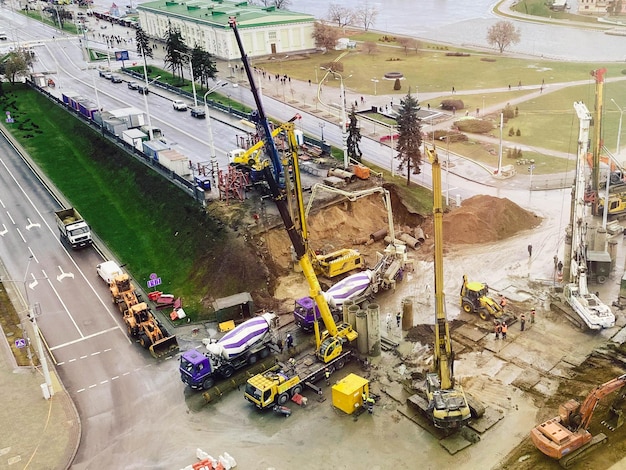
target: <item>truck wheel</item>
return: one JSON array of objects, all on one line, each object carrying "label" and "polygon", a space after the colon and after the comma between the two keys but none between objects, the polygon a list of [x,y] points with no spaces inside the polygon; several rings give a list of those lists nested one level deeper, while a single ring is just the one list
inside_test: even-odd
[{"label": "truck wheel", "polygon": [[261,350],[259,354],[262,360],[269,356],[269,352],[268,348],[265,348]]},{"label": "truck wheel", "polygon": [[235,371],[233,367],[231,366],[225,366],[221,372],[222,376],[225,378],[229,378],[233,375]]},{"label": "truck wheel", "polygon": [[279,395],[277,399],[277,403],[280,405],[284,405],[289,400],[289,396],[287,393],[283,393]]},{"label": "truck wheel", "polygon": [[150,347],[151,343],[147,335],[143,334],[140,337],[139,341],[142,347],[146,349],[147,349]]},{"label": "truck wheel", "polygon": [[299,384],[298,384],[291,389],[291,395],[292,397],[298,394],[302,393],[302,386]]},{"label": "truck wheel", "polygon": [[474,309],[473,304],[467,299],[463,299],[462,302],[462,308],[464,312],[469,313],[473,313]]},{"label": "truck wheel", "polygon": [[332,315],[333,319],[333,320],[335,323],[339,323],[340,317],[339,319],[339,315],[335,313],[335,314]]},{"label": "truck wheel", "polygon": [[344,359],[339,359],[335,364],[337,370],[341,369],[343,368],[345,364]]},{"label": "truck wheel", "polygon": [[606,277],[601,275],[597,276],[597,279],[596,279],[599,284],[604,284],[606,281]]},{"label": "truck wheel", "polygon": [[211,377],[209,377],[205,379],[202,384],[203,389],[206,390],[210,389],[214,384],[214,379]]},{"label": "truck wheel", "polygon": [[257,358],[256,354],[251,354],[253,355],[249,356],[247,361],[249,365],[251,365],[256,364],[258,359]]},{"label": "truck wheel", "polygon": [[481,319],[486,320],[489,318],[489,313],[486,308],[480,308],[478,311],[478,315],[479,315]]}]

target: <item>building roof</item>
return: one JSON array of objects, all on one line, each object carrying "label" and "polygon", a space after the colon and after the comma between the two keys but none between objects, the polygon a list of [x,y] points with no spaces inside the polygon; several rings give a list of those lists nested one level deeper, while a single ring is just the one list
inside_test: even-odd
[{"label": "building roof", "polygon": [[138,5],[137,10],[161,14],[187,21],[193,21],[216,28],[229,28],[228,20],[230,16],[236,16],[238,28],[266,26],[304,22],[315,22],[315,17],[307,14],[275,9],[275,7],[266,7],[250,5],[245,1],[221,0],[159,0]]}]

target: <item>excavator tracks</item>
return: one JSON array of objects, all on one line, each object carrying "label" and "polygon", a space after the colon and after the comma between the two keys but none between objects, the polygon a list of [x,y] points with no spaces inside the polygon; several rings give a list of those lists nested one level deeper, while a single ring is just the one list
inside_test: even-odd
[{"label": "excavator tracks", "polygon": [[592,439],[589,443],[564,457],[559,460],[559,464],[560,464],[562,468],[571,468],[577,461],[585,456],[594,450],[596,445],[602,444],[606,443],[608,439],[606,435],[601,433],[592,438]]},{"label": "excavator tracks", "polygon": [[578,315],[567,305],[561,302],[554,301],[550,303],[550,309],[555,312],[559,313],[563,315],[573,324],[578,328],[584,331],[588,329],[586,325]]}]

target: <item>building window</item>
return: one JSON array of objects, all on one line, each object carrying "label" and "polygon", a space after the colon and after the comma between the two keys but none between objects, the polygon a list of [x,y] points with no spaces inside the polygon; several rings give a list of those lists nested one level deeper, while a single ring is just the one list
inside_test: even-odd
[{"label": "building window", "polygon": [[268,39],[271,40],[276,40],[277,36],[277,33],[275,31],[272,31],[268,32]]}]

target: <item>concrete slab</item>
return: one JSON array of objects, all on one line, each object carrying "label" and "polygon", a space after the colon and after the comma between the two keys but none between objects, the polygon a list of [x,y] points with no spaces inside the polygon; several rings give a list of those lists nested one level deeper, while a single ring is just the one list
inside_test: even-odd
[{"label": "concrete slab", "polygon": [[515,382],[522,374],[526,373],[526,371],[520,367],[514,364],[510,363],[504,363],[504,366],[499,370],[494,377],[501,381],[503,385],[509,385]]},{"label": "concrete slab", "polygon": [[520,375],[510,384],[522,390],[531,390],[543,377],[537,372],[533,370],[529,369],[525,369],[523,374]]},{"label": "concrete slab", "polygon": [[534,344],[530,341],[519,342],[507,341],[502,342],[507,343],[506,347],[503,347],[498,354],[502,359],[512,362],[523,362],[531,366],[536,369],[548,372],[554,368],[559,362],[563,356],[563,352],[561,350],[548,347],[549,343],[539,344]]},{"label": "concrete slab", "polygon": [[475,326],[469,324],[465,324],[455,329],[454,333],[457,333],[475,342],[477,342],[484,338],[487,334],[485,331],[480,329]]},{"label": "concrete slab", "polygon": [[622,328],[610,339],[614,342],[619,344],[623,344],[626,340],[626,328]]},{"label": "concrete slab", "polygon": [[552,379],[544,377],[532,388],[536,391],[546,396],[551,396],[555,394],[558,390],[560,380],[556,379]]},{"label": "concrete slab", "polygon": [[460,433],[456,433],[439,441],[440,445],[446,449],[451,455],[453,455],[462,450],[472,445],[474,443],[467,439]]},{"label": "concrete slab", "polygon": [[490,406],[485,409],[484,415],[479,419],[471,422],[469,425],[470,428],[479,433],[482,434],[488,430],[492,427],[498,422],[504,418],[504,410],[498,407]]}]

